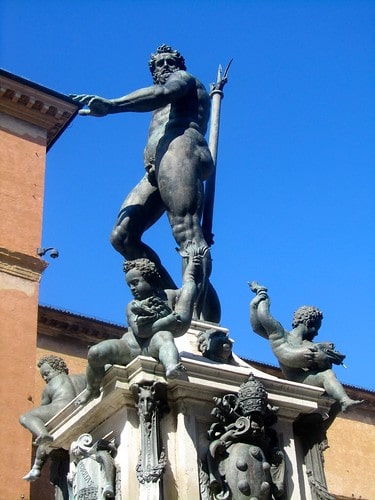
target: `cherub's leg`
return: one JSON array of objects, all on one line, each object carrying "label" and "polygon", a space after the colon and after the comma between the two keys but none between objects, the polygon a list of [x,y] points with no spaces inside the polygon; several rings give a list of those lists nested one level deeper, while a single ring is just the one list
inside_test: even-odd
[{"label": "cherub's leg", "polygon": [[48,454],[46,450],[45,446],[41,445],[37,447],[35,459],[33,465],[31,469],[23,478],[25,480],[31,482],[36,480],[40,477],[41,473],[41,470],[48,458]]},{"label": "cherub's leg", "polygon": [[111,234],[110,239],[113,246],[116,250],[128,260],[132,260],[140,258],[146,258],[155,263],[161,276],[161,283],[160,287],[164,289],[173,289],[177,288],[175,284],[165,268],[163,267],[159,258],[155,251],[148,246],[141,240],[143,233],[157,221],[165,211],[158,189],[150,183],[147,174],[143,178],[131,192],[127,197],[122,205],[116,222]]},{"label": "cherub's leg", "polygon": [[117,364],[124,365],[128,364],[131,359],[130,352],[127,342],[123,339],[112,339],[101,342],[89,349],[88,356],[88,363],[86,371],[87,383],[87,387],[79,397],[76,404],[80,405],[86,403],[92,399],[99,397],[100,393],[100,388],[101,382],[105,374],[105,365],[110,364]]},{"label": "cherub's leg", "polygon": [[36,408],[27,413],[23,414],[20,418],[20,423],[32,433],[36,438],[35,442],[39,445],[45,443],[50,442],[54,439],[49,434],[45,424],[49,419],[53,417],[56,413],[53,408],[53,403],[50,405],[46,405]]},{"label": "cherub's leg", "polygon": [[149,347],[149,354],[159,360],[163,365],[166,371],[167,378],[175,378],[185,369],[180,361],[179,354],[176,345],[175,345],[172,333],[168,331],[159,331],[151,339]]},{"label": "cherub's leg", "polygon": [[350,406],[364,402],[361,400],[354,400],[349,397],[344,388],[337,378],[333,370],[329,369],[321,373],[321,375],[323,382],[323,386],[327,394],[334,399],[340,402],[342,411],[347,410]]},{"label": "cherub's leg", "polygon": [[362,400],[354,400],[349,397],[344,388],[337,378],[333,370],[328,369],[321,372],[310,374],[305,378],[304,383],[319,386],[325,389],[328,396],[334,399],[340,403],[342,411],[346,410],[353,405],[362,403]]},{"label": "cherub's leg", "polygon": [[154,334],[156,334],[163,330],[170,331],[173,335],[173,337],[178,337],[182,335],[186,332],[190,325],[191,317],[189,322],[189,320],[183,320],[178,313],[174,311],[166,316],[155,321],[152,326],[152,330]]}]

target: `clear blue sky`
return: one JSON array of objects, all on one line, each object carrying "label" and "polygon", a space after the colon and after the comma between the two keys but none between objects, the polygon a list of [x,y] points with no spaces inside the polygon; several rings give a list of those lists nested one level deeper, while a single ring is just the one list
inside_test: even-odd
[{"label": "clear blue sky", "polygon": [[[238,355],[277,365],[267,341],[252,332],[248,317],[248,303],[252,296],[246,282],[256,280],[268,286],[274,315],[288,329],[293,311],[303,304],[316,305],[325,313],[319,339],[333,341],[341,352],[345,353],[347,369],[336,367],[337,376],[345,383],[374,389],[374,327],[371,319],[375,309],[374,219],[375,101],[375,1],[277,1],[124,1],[40,1],[0,0],[0,64],[2,68],[61,93],[95,93],[110,98],[152,84],[146,61],[159,44],[168,43],[183,52],[189,70],[208,86],[216,77],[217,67],[234,57],[222,109],[215,208],[212,280],[222,301],[222,325],[229,328]],[[48,153],[42,245],[58,247],[61,257],[51,262],[41,281],[40,300],[44,304],[124,324],[124,307],[131,297],[123,278],[121,257],[111,248],[108,237],[123,198],[143,175],[142,155],[150,114],[122,114],[102,118],[78,117]],[[145,241],[155,248],[178,283],[180,279],[180,259],[165,218],[146,234]]]}]

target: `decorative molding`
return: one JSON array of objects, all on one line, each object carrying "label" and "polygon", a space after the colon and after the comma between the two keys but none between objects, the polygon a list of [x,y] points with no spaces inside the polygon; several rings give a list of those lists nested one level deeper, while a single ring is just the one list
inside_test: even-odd
[{"label": "decorative molding", "polygon": [[118,325],[92,318],[45,306],[39,305],[38,316],[38,335],[44,335],[52,337],[58,337],[63,342],[82,342],[88,345],[94,345],[100,341],[112,338],[121,338],[128,329],[124,326]]},{"label": "decorative molding", "polygon": [[23,253],[10,251],[5,248],[0,248],[0,271],[17,277],[35,282],[40,282],[41,275],[48,265],[47,262],[37,257],[34,257]]},{"label": "decorative molding", "polygon": [[[297,393],[300,397],[310,399],[323,391],[317,388],[286,381],[280,369],[274,366],[246,358],[239,358],[243,364],[237,366],[221,364],[219,376],[218,364],[204,358],[201,353],[193,355],[180,350],[185,363],[189,364],[190,379],[194,379],[198,374],[202,361],[209,369],[207,376],[216,388],[219,381],[228,374],[228,379],[239,385],[249,376],[250,371],[263,382],[268,392],[272,394],[282,395],[284,399]],[[44,335],[54,337],[58,337],[62,344],[66,342],[70,345],[77,341],[81,341],[88,345],[92,345],[102,340],[113,338],[120,338],[127,330],[126,326],[113,323],[99,319],[44,305],[39,305],[38,330],[38,335]],[[360,418],[365,422],[368,412],[375,415],[375,392],[370,390],[343,384],[347,392],[353,399],[364,399],[364,403],[346,413],[341,413],[337,418],[347,419]],[[143,362],[139,366],[139,372],[152,370],[157,363],[151,358],[142,358]],[[193,324],[191,329],[182,337],[177,339],[177,343],[184,337],[193,336],[195,343],[196,336]],[[327,398],[322,398],[320,402],[326,400],[326,411],[332,401]],[[161,380],[166,380],[161,368],[157,370]],[[224,384],[223,392],[231,391],[231,385]],[[143,379],[136,376],[134,382],[143,383]],[[308,410],[305,406],[300,412]],[[281,404],[276,399],[275,404]]]},{"label": "decorative molding", "polygon": [[69,498],[92,500],[90,499],[109,498],[115,499],[116,494],[116,467],[114,461],[114,457],[116,454],[116,448],[114,444],[109,441],[102,439],[94,443],[92,434],[86,433],[79,436],[77,440],[72,442],[70,448],[71,463],[70,464],[70,470],[67,478],[69,491]]},{"label": "decorative molding", "polygon": [[241,384],[237,394],[230,393],[220,397],[214,397],[215,406],[210,414],[216,419],[208,431],[208,444],[205,462],[202,463],[201,497],[205,500],[210,500],[209,489],[213,499],[234,498],[277,498],[284,497],[285,461],[285,455],[279,446],[276,432],[272,427],[277,421],[277,413],[280,409],[269,404],[267,392],[263,384],[250,373],[248,380]]},{"label": "decorative molding", "polygon": [[293,424],[295,435],[299,437],[302,447],[307,476],[310,487],[312,500],[334,500],[335,496],[329,493],[326,480],[324,468],[324,458],[323,454],[324,450],[328,448],[328,444],[326,432],[340,410],[339,404],[335,403],[332,407],[330,416],[323,416],[317,413],[301,415]]},{"label": "decorative molding", "polygon": [[0,111],[6,114],[40,127],[47,131],[47,148],[48,150],[75,116],[81,106],[70,99],[70,98],[3,70],[0,70]]},{"label": "decorative molding", "polygon": [[136,467],[136,473],[140,489],[140,498],[163,499],[163,476],[167,463],[167,459],[165,451],[163,447],[161,436],[161,425],[160,421],[165,413],[169,413],[169,407],[167,401],[167,384],[157,381],[156,382],[140,384],[133,384],[131,387],[137,409],[140,423],[140,451],[138,463]]}]

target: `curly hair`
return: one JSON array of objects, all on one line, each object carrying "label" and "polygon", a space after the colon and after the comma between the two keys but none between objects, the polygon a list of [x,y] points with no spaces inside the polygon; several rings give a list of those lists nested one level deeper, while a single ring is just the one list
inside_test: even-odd
[{"label": "curly hair", "polygon": [[293,329],[299,325],[299,324],[303,324],[309,328],[318,324],[320,324],[323,318],[323,313],[317,308],[313,306],[302,306],[294,312],[292,324]]},{"label": "curly hair", "polygon": [[139,258],[141,259],[129,260],[124,262],[123,269],[126,274],[132,269],[137,269],[149,284],[157,286],[160,282],[161,276],[157,268],[156,264],[148,259],[144,258]]},{"label": "curly hair", "polygon": [[155,68],[156,62],[156,55],[168,53],[172,55],[175,59],[176,65],[180,70],[186,70],[185,60],[183,56],[181,55],[179,51],[172,49],[169,45],[163,44],[157,48],[156,53],[150,55],[150,59],[148,63],[151,74],[154,75]]},{"label": "curly hair", "polygon": [[45,363],[49,364],[53,369],[61,373],[65,373],[68,374],[69,372],[68,368],[65,362],[61,357],[57,356],[50,354],[52,355],[47,355],[43,357],[39,360],[37,364],[38,368],[39,368]]}]

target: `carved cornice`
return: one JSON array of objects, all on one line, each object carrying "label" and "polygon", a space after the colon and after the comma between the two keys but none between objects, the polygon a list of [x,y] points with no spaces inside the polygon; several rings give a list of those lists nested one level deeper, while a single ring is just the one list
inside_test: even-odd
[{"label": "carved cornice", "polygon": [[58,337],[62,342],[78,342],[87,345],[92,345],[104,340],[112,338],[121,338],[123,334],[127,331],[126,327],[110,323],[61,310],[55,309],[50,307],[39,305],[38,320],[38,335],[44,335],[52,337]]},{"label": "carved cornice", "polygon": [[[375,417],[375,391],[373,390],[354,386],[346,384],[342,384],[350,398],[357,400],[363,400],[362,404],[352,407],[350,411],[338,414],[338,417],[348,419],[354,418],[355,420],[361,414],[367,414],[368,412]],[[251,366],[276,377],[285,380],[285,377],[280,368],[275,366],[243,357],[242,359],[251,365]]]},{"label": "carved cornice", "polygon": [[68,97],[0,69],[0,111],[6,114],[40,127],[47,131],[47,149],[49,149],[63,131],[66,128],[77,113],[80,106]]},{"label": "carved cornice", "polygon": [[36,282],[40,282],[41,275],[48,264],[42,259],[18,252],[12,252],[5,248],[0,248],[0,271],[21,278]]},{"label": "carved cornice", "polygon": [[[38,335],[44,335],[57,338],[61,341],[62,345],[66,342],[83,342],[87,345],[92,345],[109,338],[120,338],[128,329],[124,326],[50,307],[39,304]],[[268,391],[279,393],[275,377],[281,382],[285,379],[279,368],[268,364],[245,358],[241,358],[245,364],[237,367],[241,375],[237,382],[239,386],[247,378],[250,371],[254,372],[257,378],[262,380]],[[364,403],[349,412],[340,414],[339,418],[357,418],[361,415],[375,415],[375,391],[349,386],[345,384],[345,388],[350,397],[354,399],[363,399]],[[212,381],[217,389],[218,380],[222,380],[223,374],[228,373],[231,379],[235,377],[232,365],[220,365],[210,362],[200,354],[197,356],[189,356],[197,360],[209,363],[214,370]],[[305,397],[309,397],[311,390],[314,394],[322,389],[286,382],[283,388],[283,394],[293,396],[297,386],[299,391],[306,391]],[[191,377],[196,373],[194,360],[189,367]],[[151,358],[142,358],[144,363],[150,362],[153,370],[155,361]],[[165,381],[162,368],[160,368],[160,380]],[[222,366],[221,371],[215,370],[216,366]],[[143,381],[136,379],[137,384]],[[212,380],[207,373],[208,380]],[[192,329],[197,325],[193,323]],[[272,380],[267,376],[272,375]],[[226,389],[230,389],[230,385]]]}]

